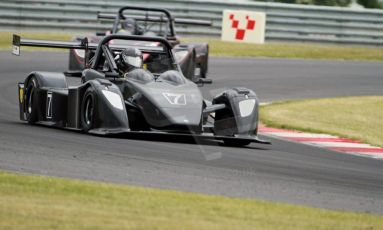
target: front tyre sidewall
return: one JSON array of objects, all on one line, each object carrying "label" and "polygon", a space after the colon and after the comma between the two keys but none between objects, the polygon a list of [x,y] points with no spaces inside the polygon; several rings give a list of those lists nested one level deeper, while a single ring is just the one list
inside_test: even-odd
[{"label": "front tyre sidewall", "polygon": [[95,91],[90,87],[86,91],[83,98],[81,106],[81,122],[83,129],[83,131],[87,132],[92,129],[93,129],[96,121],[97,107],[97,99]]},{"label": "front tyre sidewall", "polygon": [[35,77],[33,77],[28,81],[27,88],[27,89],[25,93],[25,99],[24,97],[25,104],[26,120],[31,124],[35,123],[38,119],[38,101],[37,97],[38,95],[37,90],[39,87],[37,81]]}]

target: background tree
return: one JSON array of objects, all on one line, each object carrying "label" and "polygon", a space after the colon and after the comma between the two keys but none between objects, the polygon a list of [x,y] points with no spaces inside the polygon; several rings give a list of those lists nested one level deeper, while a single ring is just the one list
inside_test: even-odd
[{"label": "background tree", "polygon": [[352,0],[336,0],[338,6],[347,6],[351,4]]},{"label": "background tree", "polygon": [[358,4],[362,5],[366,8],[383,8],[383,4],[379,3],[378,0],[357,0]]},{"label": "background tree", "polygon": [[[256,0],[254,1],[273,2],[287,3],[296,4],[316,5],[331,6],[337,6],[346,7],[350,5],[352,1],[353,0]],[[357,0],[358,3],[363,6],[367,8],[383,8],[383,4],[379,3],[379,0]]]}]

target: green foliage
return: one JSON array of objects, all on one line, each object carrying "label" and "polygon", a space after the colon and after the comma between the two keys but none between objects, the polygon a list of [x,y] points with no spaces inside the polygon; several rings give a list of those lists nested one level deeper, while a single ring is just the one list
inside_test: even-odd
[{"label": "green foliage", "polygon": [[351,4],[352,0],[336,0],[338,6],[347,6]]},{"label": "green foliage", "polygon": [[358,4],[362,5],[366,8],[383,8],[383,4],[379,3],[378,0],[357,0]]},{"label": "green foliage", "polygon": [[[351,4],[352,0],[255,0],[253,1],[272,2],[276,2],[294,4],[317,5],[328,6],[338,6],[345,7]],[[383,4],[378,1],[380,0],[357,0],[357,3],[365,7],[366,8],[383,8]]]},{"label": "green foliage", "polygon": [[[276,2],[284,3],[297,4],[315,5],[330,6],[340,6],[344,7],[349,5],[350,4],[352,0],[255,0],[257,1]],[[370,0],[364,0],[368,2]]]},{"label": "green foliage", "polygon": [[314,5],[318,5],[331,6],[337,6],[337,4],[336,0],[313,0]]}]

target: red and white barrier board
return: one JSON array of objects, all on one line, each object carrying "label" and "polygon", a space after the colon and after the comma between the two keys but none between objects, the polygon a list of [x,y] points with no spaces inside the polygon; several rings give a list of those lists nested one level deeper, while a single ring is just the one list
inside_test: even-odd
[{"label": "red and white barrier board", "polygon": [[243,42],[250,43],[263,44],[265,39],[265,32],[266,14],[262,12],[242,11],[224,10],[223,13],[222,28],[221,39],[224,41]]}]

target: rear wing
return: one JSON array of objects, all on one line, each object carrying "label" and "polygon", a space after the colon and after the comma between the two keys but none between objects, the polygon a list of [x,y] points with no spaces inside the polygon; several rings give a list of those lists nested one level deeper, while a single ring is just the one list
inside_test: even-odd
[{"label": "rear wing", "polygon": [[13,35],[12,48],[12,54],[19,56],[20,54],[20,36],[17,35]]},{"label": "rear wing", "polygon": [[98,45],[99,44],[92,43],[88,43],[87,39],[86,38],[80,41],[58,41],[44,40],[26,39],[22,38],[18,35],[14,34],[13,36],[12,49],[12,53],[15,55],[19,56],[21,51],[21,46],[41,47],[50,48],[54,48],[75,49],[88,49],[93,50],[97,49]]},{"label": "rear wing", "polygon": [[107,44],[111,50],[117,51],[121,51],[129,46],[134,47],[139,49],[143,52],[166,52],[163,47],[159,46],[152,46],[148,43],[147,47],[144,45],[124,44],[119,45],[115,44],[109,44],[110,41],[114,39],[148,42],[159,42],[159,43],[163,44],[166,49],[171,50],[172,48],[170,44],[164,39],[159,37],[146,37],[138,36],[116,35],[109,35],[105,37],[98,43],[88,43],[87,37],[79,41],[56,41],[46,40],[26,39],[22,38],[18,35],[13,34],[12,51],[13,54],[19,56],[21,51],[20,47],[23,46],[39,47],[52,48],[75,49],[90,50],[94,50],[101,49],[101,45]]},{"label": "rear wing", "polygon": [[[185,25],[206,26],[212,26],[212,22],[207,20],[198,20],[192,19],[178,18],[174,18],[174,23],[179,24]],[[124,15],[125,18],[132,18],[136,20],[137,21],[160,22],[164,23],[168,22],[168,19],[163,17],[148,16],[136,15]],[[109,13],[97,12],[97,19],[114,20],[116,19],[116,14]]]}]

